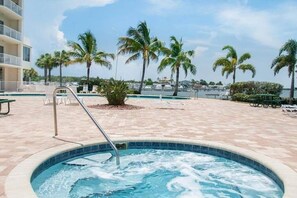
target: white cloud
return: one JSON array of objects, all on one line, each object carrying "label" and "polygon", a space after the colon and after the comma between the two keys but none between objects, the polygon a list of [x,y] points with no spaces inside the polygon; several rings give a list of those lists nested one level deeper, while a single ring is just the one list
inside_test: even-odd
[{"label": "white cloud", "polygon": [[[31,8],[26,5],[25,20],[25,28],[32,28],[29,30],[25,30],[30,38],[34,38],[32,40],[32,44],[35,49],[37,49],[37,53],[50,52],[57,49],[67,49],[67,40],[65,37],[64,32],[60,30],[60,27],[66,17],[64,16],[64,12],[81,7],[101,7],[112,3],[116,0],[77,0],[73,1],[69,0],[56,0],[48,1],[44,3],[45,0],[31,0],[35,2],[30,2]],[[31,13],[26,15],[26,12],[31,12]]]},{"label": "white cloud", "polygon": [[265,45],[272,47],[278,47],[280,43],[279,42],[279,38],[274,34],[277,30],[272,24],[271,18],[268,13],[256,11],[250,9],[245,7],[238,7],[236,8],[227,8],[223,10],[219,13],[218,18],[222,26],[221,28],[224,32],[236,35],[239,39],[242,35],[245,36],[250,37]]},{"label": "white cloud", "polygon": [[296,18],[296,4],[294,9],[290,6],[283,6],[275,10],[258,10],[252,9],[246,5],[240,5],[233,7],[227,6],[219,9],[216,18],[220,26],[220,30],[224,33],[235,35],[239,39],[247,38],[251,38],[261,44],[267,46],[278,49],[284,41],[282,37],[283,33],[291,26],[287,26],[287,22],[291,21],[292,23]]},{"label": "white cloud", "polygon": [[177,10],[175,9],[180,9],[182,5],[182,1],[180,0],[147,0],[150,5],[151,5],[150,10],[149,8],[150,13],[159,14],[161,15],[165,13],[165,12],[172,11]]},{"label": "white cloud", "polygon": [[201,55],[209,49],[210,48],[206,47],[197,46],[194,51],[195,51],[195,57],[201,56]]}]

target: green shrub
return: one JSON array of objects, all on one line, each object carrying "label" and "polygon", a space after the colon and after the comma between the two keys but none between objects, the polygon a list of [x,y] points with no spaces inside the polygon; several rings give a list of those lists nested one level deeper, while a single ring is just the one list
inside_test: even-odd
[{"label": "green shrub", "polygon": [[232,101],[249,102],[248,101],[251,96],[243,93],[235,93],[237,94],[233,94],[232,97]]},{"label": "green shrub", "polygon": [[83,85],[82,87],[81,85],[77,87],[77,93],[81,93],[79,92],[83,90]]},{"label": "green shrub", "polygon": [[293,105],[297,105],[297,99],[295,98],[292,99],[288,98],[282,98],[282,104],[288,105],[289,104]]},{"label": "green shrub", "polygon": [[131,89],[129,89],[127,93],[130,94],[139,94],[141,93],[137,90]]},{"label": "green shrub", "polygon": [[110,105],[124,105],[128,90],[128,85],[123,81],[118,81],[111,79],[113,80],[106,81],[106,82],[102,84],[102,86],[98,88],[98,92],[102,94],[103,96],[107,98],[109,106]]},{"label": "green shrub", "polygon": [[230,89],[230,93],[233,95],[238,93],[242,93],[248,95],[263,94],[267,94],[280,95],[283,89],[283,87],[281,84],[268,82],[260,82],[250,81],[248,82],[238,82],[231,85]]}]

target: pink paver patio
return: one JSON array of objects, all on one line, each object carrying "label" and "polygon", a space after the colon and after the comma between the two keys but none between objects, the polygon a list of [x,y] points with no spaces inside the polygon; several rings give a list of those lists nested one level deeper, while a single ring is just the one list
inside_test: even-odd
[{"label": "pink paver patio", "polygon": [[[220,100],[204,99],[181,101],[167,101],[136,99],[129,99],[126,103],[145,107],[144,109],[134,110],[107,110],[89,109],[94,116],[110,136],[111,138],[132,137],[169,137],[196,140],[205,140],[233,145],[254,151],[278,160],[292,168],[297,172],[297,139],[296,118],[292,118],[283,114],[280,109],[253,108],[246,104]],[[10,171],[19,163],[31,155],[54,146],[71,143],[76,144],[88,140],[103,140],[103,138],[81,107],[60,105],[58,107],[59,138],[53,138],[54,133],[53,118],[53,105],[43,105],[42,97],[14,97],[17,101],[11,105],[11,114],[0,117],[0,196],[5,198],[4,186],[5,180]],[[105,98],[93,97],[84,98],[86,105],[102,104],[106,103]]]}]

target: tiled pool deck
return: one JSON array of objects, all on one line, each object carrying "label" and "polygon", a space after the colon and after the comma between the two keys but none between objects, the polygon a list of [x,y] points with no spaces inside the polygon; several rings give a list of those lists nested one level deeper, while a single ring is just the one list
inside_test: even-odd
[{"label": "tiled pool deck", "polygon": [[[156,137],[161,138],[181,138],[193,141],[204,140],[237,146],[254,151],[280,161],[293,169],[297,172],[297,118],[292,118],[283,114],[280,109],[253,108],[246,104],[218,100],[206,99],[174,101],[166,101],[139,99],[129,99],[126,103],[145,107],[144,109],[136,110],[106,110],[90,109],[94,116],[106,131],[113,138],[145,137],[150,138]],[[58,105],[59,134],[58,138],[52,138],[54,133],[52,105],[43,105],[42,97],[14,97],[17,101],[12,103],[11,114],[7,116],[0,116],[0,197],[5,197],[4,186],[5,180],[10,171],[19,163],[33,154],[58,145],[73,143],[78,144],[87,140],[104,140],[80,106]],[[90,97],[83,100],[88,105],[107,103],[103,98]]]}]

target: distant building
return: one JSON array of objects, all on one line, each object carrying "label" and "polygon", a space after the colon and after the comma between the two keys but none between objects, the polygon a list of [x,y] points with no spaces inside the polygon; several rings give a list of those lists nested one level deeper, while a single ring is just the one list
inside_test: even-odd
[{"label": "distant building", "polygon": [[31,47],[24,42],[23,27],[23,12],[24,0],[0,0],[0,90],[9,91],[17,91],[23,80],[23,69],[30,69],[31,57]]}]

